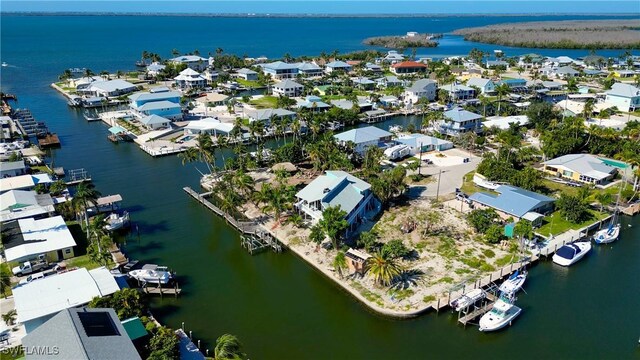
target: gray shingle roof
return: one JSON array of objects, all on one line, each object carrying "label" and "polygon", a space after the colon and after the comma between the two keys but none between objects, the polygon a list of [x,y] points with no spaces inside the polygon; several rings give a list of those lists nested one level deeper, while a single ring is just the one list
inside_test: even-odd
[{"label": "gray shingle roof", "polygon": [[131,101],[149,101],[162,100],[172,98],[181,98],[181,93],[174,91],[165,92],[147,93],[149,92],[133,94],[128,97]]},{"label": "gray shingle roof", "polygon": [[342,61],[333,61],[327,64],[326,63],[326,67],[333,68],[349,68],[352,66]]},{"label": "gray shingle roof", "polygon": [[[40,348],[58,349],[58,353],[54,356],[46,354],[29,354],[28,359],[50,359],[54,358],[79,360],[84,359],[118,360],[123,359],[141,359],[138,353],[113,309],[84,309],[72,308],[61,311],[43,324],[25,336],[22,340],[24,346],[31,349]],[[78,314],[85,313],[104,313],[108,314],[110,322],[117,335],[103,336],[89,336]]]},{"label": "gray shingle roof", "polygon": [[182,107],[180,105],[166,100],[161,100],[163,101],[155,101],[146,103],[139,107],[138,110],[143,111],[153,110],[160,109],[165,109],[178,108]]},{"label": "gray shingle roof", "polygon": [[574,172],[599,180],[606,178],[612,173],[616,171],[615,168],[605,164],[601,159],[589,154],[569,154],[553,159],[549,160],[543,163],[544,165],[553,166],[562,166]]},{"label": "gray shingle roof", "polygon": [[640,89],[634,86],[629,84],[616,83],[612,85],[612,89],[606,92],[607,96],[608,95],[624,97],[628,97],[628,98],[640,96]]},{"label": "gray shingle roof", "polygon": [[264,64],[261,66],[264,68],[275,70],[297,69],[297,64],[291,64],[280,61],[275,61],[275,62]]},{"label": "gray shingle roof", "polygon": [[290,89],[297,89],[304,88],[304,86],[292,80],[288,79],[286,79],[274,85],[273,84],[273,88],[285,90]]},{"label": "gray shingle roof", "polygon": [[481,78],[470,78],[467,82],[467,86],[471,87],[472,86],[476,86],[480,88],[484,88],[487,84],[493,82],[489,79]]},{"label": "gray shingle roof", "polygon": [[146,125],[163,124],[171,121],[165,118],[154,114],[154,115],[147,116],[140,119],[140,122]]},{"label": "gray shingle roof", "polygon": [[477,119],[481,119],[482,117],[481,115],[470,112],[461,108],[454,108],[445,112],[444,116],[448,119],[455,122],[461,122],[473,120]]},{"label": "gray shingle roof", "polygon": [[436,83],[435,81],[428,79],[420,79],[415,82],[411,87],[407,88],[407,91],[417,92],[421,92],[423,91],[429,86],[435,85]]}]

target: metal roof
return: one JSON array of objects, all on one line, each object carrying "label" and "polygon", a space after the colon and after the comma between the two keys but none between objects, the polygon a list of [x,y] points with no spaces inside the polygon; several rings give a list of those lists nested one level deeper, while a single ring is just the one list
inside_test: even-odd
[{"label": "metal roof", "polygon": [[350,65],[345,62],[341,61],[337,60],[339,61],[333,61],[329,63],[326,64],[326,67],[331,68],[351,68],[351,65]]},{"label": "metal roof", "polygon": [[95,89],[102,90],[108,92],[112,92],[120,90],[120,91],[127,90],[135,89],[136,85],[121,79],[113,79],[115,80],[103,81],[97,81],[90,84],[90,89]]},{"label": "metal roof", "polygon": [[285,90],[290,89],[299,89],[304,88],[304,86],[292,80],[288,79],[286,79],[272,86],[274,87],[272,88]]},{"label": "metal roof", "polygon": [[284,70],[297,69],[297,64],[291,64],[280,61],[275,61],[275,62],[259,65],[264,68],[272,70]]},{"label": "metal roof", "polygon": [[132,101],[153,101],[164,100],[172,98],[181,98],[181,93],[174,91],[169,91],[167,92],[159,92],[153,93],[147,92],[134,94],[127,97]]},{"label": "metal roof", "polygon": [[319,176],[304,188],[296,194],[297,197],[308,202],[321,201],[324,208],[338,206],[348,214],[357,206],[364,197],[363,192],[369,189],[370,185],[364,181],[343,171],[326,171],[326,175]]},{"label": "metal roof", "polygon": [[147,116],[140,119],[140,122],[146,125],[163,124],[171,121],[161,116],[157,115],[153,115]]},{"label": "metal roof", "polygon": [[616,171],[616,168],[608,165],[602,160],[590,154],[569,154],[543,162],[544,165],[551,166],[560,166],[577,173],[599,180],[606,178]]},{"label": "metal roof", "polygon": [[628,84],[619,83],[615,83],[610,90],[605,93],[609,96],[616,96],[632,98],[633,97],[640,97],[640,89],[632,85]]},{"label": "metal roof", "polygon": [[374,126],[369,126],[367,127],[357,128],[344,132],[334,135],[337,140],[346,142],[350,141],[356,144],[364,143],[374,141],[378,141],[382,138],[392,136],[393,134],[387,131],[381,129]]},{"label": "metal roof", "polygon": [[138,107],[138,110],[143,111],[162,109],[166,109],[181,108],[180,104],[165,100],[160,100],[162,101],[155,101],[146,103]]},{"label": "metal roof", "polygon": [[37,220],[30,218],[21,219],[17,220],[20,232],[15,242],[11,239],[5,243],[5,256],[7,261],[12,261],[17,260],[22,261],[41,254],[72,247],[77,245],[65,222],[61,216],[54,216],[56,217],[45,218]]},{"label": "metal roof", "polygon": [[445,114],[443,115],[448,119],[455,122],[462,122],[474,120],[483,118],[481,117],[483,116],[457,107],[443,113]]},{"label": "metal roof", "polygon": [[520,218],[529,212],[535,211],[538,208],[554,201],[555,199],[517,187],[508,185],[500,185],[494,190],[500,194],[496,195],[480,192],[474,193],[469,197],[471,200],[493,208],[514,216]]},{"label": "metal roof", "polygon": [[407,88],[407,91],[416,92],[420,92],[424,91],[427,87],[432,86],[436,87],[436,82],[432,80],[428,79],[418,79],[411,87]]},{"label": "metal roof", "polygon": [[397,138],[396,141],[402,144],[408,145],[412,147],[416,148],[420,146],[433,145],[440,146],[438,145],[452,144],[451,141],[441,139],[434,137],[421,134],[410,134]]}]

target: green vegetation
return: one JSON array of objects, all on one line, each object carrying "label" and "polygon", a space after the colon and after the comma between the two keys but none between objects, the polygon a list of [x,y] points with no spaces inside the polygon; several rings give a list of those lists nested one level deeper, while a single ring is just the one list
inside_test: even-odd
[{"label": "green vegetation", "polygon": [[275,96],[264,95],[266,96],[264,96],[256,99],[252,99],[250,102],[251,105],[253,105],[258,108],[276,108],[278,103],[278,98]]},{"label": "green vegetation", "polygon": [[351,288],[352,287],[358,291],[365,299],[382,307],[384,304],[382,298],[377,294],[367,289],[362,285],[358,282],[354,281],[350,282]]},{"label": "green vegetation", "polygon": [[433,295],[428,295],[424,297],[423,297],[422,301],[428,304],[434,302],[436,299],[437,298]]},{"label": "green vegetation", "polygon": [[4,262],[0,264],[0,292],[2,297],[5,298],[11,295],[11,288],[12,284],[11,279],[12,274],[11,269],[8,263]]},{"label": "green vegetation", "polygon": [[530,22],[492,25],[481,27],[460,29],[455,31],[454,34],[463,35],[465,40],[509,46],[533,48],[588,49],[635,49],[640,47],[637,32],[640,27],[637,19],[626,20],[616,19],[614,20],[581,20]]},{"label": "green vegetation", "polygon": [[438,43],[432,40],[442,35],[419,34],[413,37],[399,36],[388,36],[372,37],[368,38],[363,41],[364,45],[378,46],[395,49],[402,49],[424,47],[436,47]]},{"label": "green vegetation", "polygon": [[509,264],[511,264],[515,259],[516,261],[517,257],[511,254],[508,254],[496,260],[495,265],[499,267],[502,267]]},{"label": "green vegetation", "polygon": [[263,88],[264,86],[265,85],[258,81],[248,80],[246,80],[241,78],[237,78],[236,81],[237,82],[245,87],[250,88]]},{"label": "green vegetation", "polygon": [[67,264],[67,267],[72,268],[76,267],[81,268],[86,268],[89,270],[103,266],[103,265],[91,259],[90,255],[81,255],[63,261]]},{"label": "green vegetation", "polygon": [[399,289],[393,288],[388,291],[388,293],[393,297],[395,301],[400,301],[408,298],[415,294],[415,292],[411,289]]},{"label": "green vegetation", "polygon": [[7,360],[24,359],[25,355],[24,352],[24,348],[21,346],[17,346],[10,348],[6,348],[1,351],[0,352],[0,360]]},{"label": "green vegetation", "polygon": [[585,227],[596,221],[602,220],[608,216],[608,214],[590,210],[588,210],[591,218],[579,223],[573,223],[565,219],[559,211],[557,211],[550,215],[544,218],[544,225],[537,229],[536,232],[542,235],[556,235],[565,232],[570,229],[577,230]]}]

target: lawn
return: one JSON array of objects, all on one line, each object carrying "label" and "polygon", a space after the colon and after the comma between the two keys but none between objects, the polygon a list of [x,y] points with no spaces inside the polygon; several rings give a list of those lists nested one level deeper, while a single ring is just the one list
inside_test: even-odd
[{"label": "lawn", "polygon": [[76,267],[80,268],[93,269],[100,267],[102,265],[90,259],[88,255],[84,255],[78,256],[63,261],[67,264],[67,268],[72,268]]},{"label": "lawn", "polygon": [[277,106],[277,97],[273,96],[263,96],[263,97],[256,99],[251,99],[250,104],[255,106],[258,108],[276,108]]},{"label": "lawn", "polygon": [[248,88],[264,88],[265,86],[257,81],[246,80],[239,78],[235,80],[240,84]]},{"label": "lawn", "polygon": [[577,230],[585,227],[599,220],[605,219],[608,215],[607,213],[602,213],[592,210],[588,211],[593,215],[589,220],[579,223],[573,223],[566,220],[561,216],[559,211],[554,212],[553,214],[544,218],[544,225],[537,229],[536,232],[545,236],[550,234],[555,235],[562,233],[570,229]]},{"label": "lawn", "polygon": [[471,195],[477,192],[483,192],[493,194],[498,194],[490,189],[486,189],[478,186],[473,182],[473,176],[476,171],[472,171],[468,173],[463,177],[463,183],[461,187],[461,191],[468,195]]}]

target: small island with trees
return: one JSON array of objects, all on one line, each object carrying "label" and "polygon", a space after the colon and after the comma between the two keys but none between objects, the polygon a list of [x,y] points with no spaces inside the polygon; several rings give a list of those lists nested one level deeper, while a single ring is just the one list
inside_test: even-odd
[{"label": "small island with trees", "polygon": [[393,49],[401,49],[423,47],[437,47],[438,43],[435,39],[441,38],[443,34],[421,34],[413,32],[409,32],[405,35],[383,36],[365,38],[362,44],[373,46],[380,46]]},{"label": "small island with trees", "polygon": [[513,23],[501,24],[479,27],[458,29],[452,34],[464,36],[464,40],[517,47],[540,48],[583,49],[636,49],[640,47],[640,19],[612,19],[610,20],[587,20],[553,21]]}]

